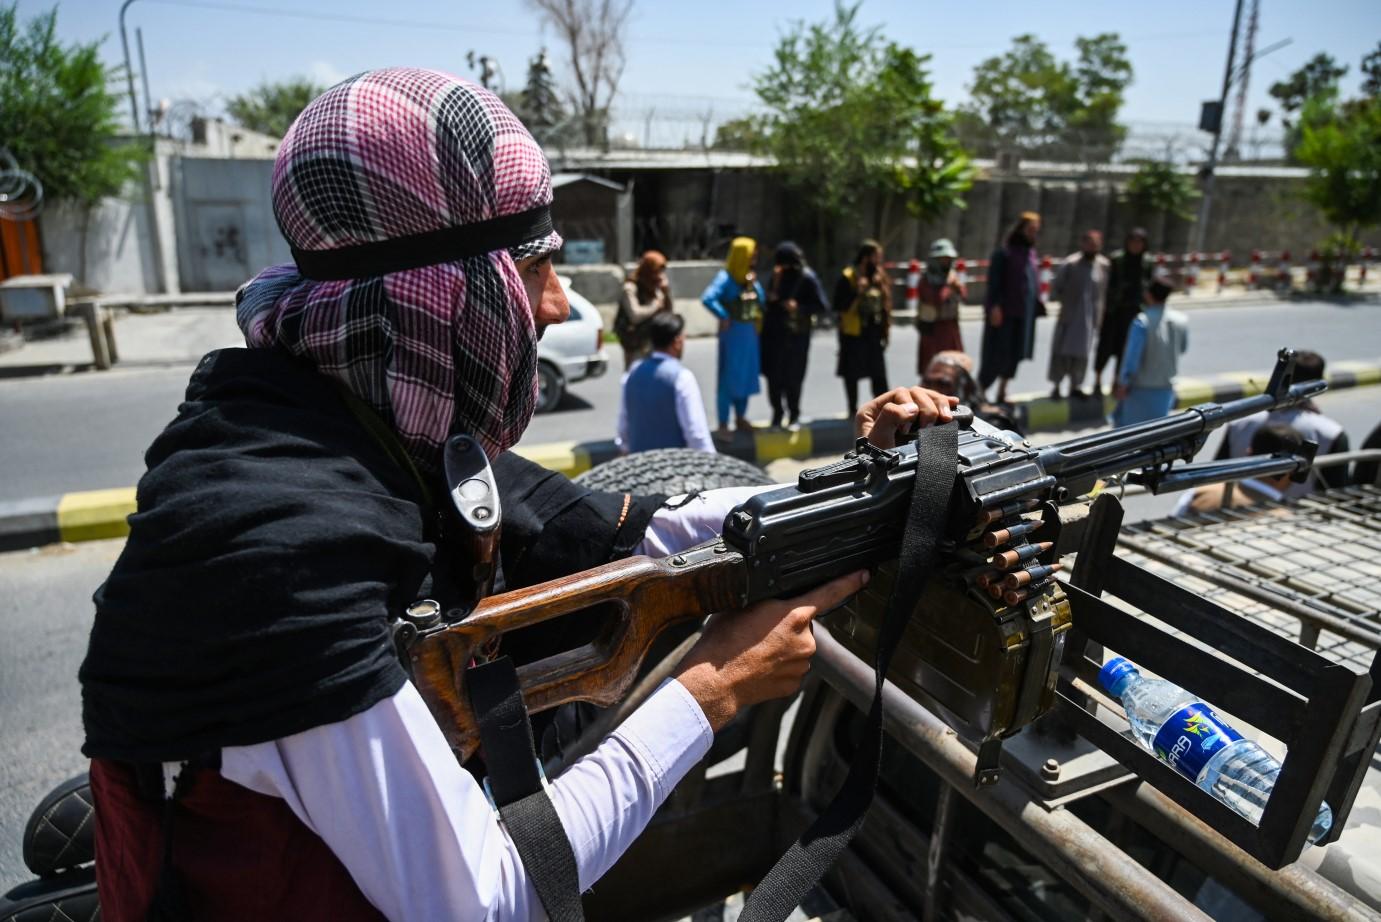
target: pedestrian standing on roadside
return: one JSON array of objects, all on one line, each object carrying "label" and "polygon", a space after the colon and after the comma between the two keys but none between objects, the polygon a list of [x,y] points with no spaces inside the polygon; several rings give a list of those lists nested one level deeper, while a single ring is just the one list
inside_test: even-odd
[{"label": "pedestrian standing on roadside", "polygon": [[675,313],[665,312],[652,317],[647,324],[652,351],[625,377],[622,388],[616,442],[621,452],[630,453],[668,448],[689,448],[714,453],[716,449],[710,434],[700,389],[693,373],[681,363],[685,345],[684,319]]},{"label": "pedestrian standing on roadside", "polygon": [[1041,225],[1040,215],[1029,211],[1021,214],[1002,246],[995,251],[990,260],[985,297],[985,323],[982,343],[979,384],[984,392],[997,381],[996,403],[1006,402],[1008,384],[1015,375],[1020,362],[1033,357],[1035,318],[1044,307],[1039,298],[1037,241]]},{"label": "pedestrian standing on roadside", "polygon": [[1115,360],[1112,382],[1116,384],[1131,323],[1142,309],[1144,292],[1152,277],[1152,262],[1146,258],[1148,234],[1143,228],[1135,228],[1127,235],[1123,250],[1114,254],[1109,267],[1106,304],[1095,356],[1093,392],[1096,397],[1102,395],[1102,373],[1109,360]]},{"label": "pedestrian standing on roadside", "polygon": [[733,239],[725,264],[702,294],[702,302],[719,321],[717,391],[718,436],[728,438],[731,408],[738,430],[752,430],[747,417],[748,398],[760,391],[760,354],[758,340],[765,294],[754,270],[758,246],[753,238],[740,236]]},{"label": "pedestrian standing on roadside", "polygon": [[917,375],[923,377],[933,358],[941,352],[950,351],[962,353],[963,347],[959,324],[959,309],[967,297],[967,288],[958,278],[953,266],[958,253],[950,239],[942,238],[933,242],[929,249],[926,268],[919,281],[918,290],[919,304],[917,322],[919,337]]},{"label": "pedestrian standing on roadside", "polygon": [[839,313],[839,346],[837,374],[844,382],[848,415],[852,416],[858,406],[858,384],[863,377],[870,378],[874,397],[888,391],[885,351],[890,337],[891,310],[891,282],[883,266],[884,252],[881,244],[868,238],[861,243],[854,265],[844,268],[835,286],[832,302],[835,311]]},{"label": "pedestrian standing on roadside", "polygon": [[666,270],[667,258],[658,250],[648,250],[642,256],[633,273],[625,280],[620,294],[613,326],[624,352],[625,372],[630,370],[635,362],[647,356],[651,349],[648,323],[654,316],[675,310]]},{"label": "pedestrian standing on roadside", "polygon": [[802,249],[792,242],[786,241],[778,245],[774,258],[774,268],[768,287],[761,339],[761,368],[767,381],[769,402],[772,408],[772,426],[780,429],[785,415],[792,427],[799,424],[801,414],[800,401],[802,386],[806,371],[814,317],[829,309],[819,277],[806,263]]},{"label": "pedestrian standing on roadside", "polygon": [[1175,404],[1174,379],[1177,374],[1179,358],[1188,348],[1188,328],[1186,315],[1165,305],[1174,288],[1166,281],[1157,278],[1151,282],[1145,294],[1145,308],[1134,320],[1131,326],[1115,393],[1118,403],[1113,414],[1113,426],[1120,427],[1167,416]]},{"label": "pedestrian standing on roadside", "polygon": [[1086,230],[1082,236],[1080,251],[1067,257],[1061,264],[1052,287],[1053,295],[1060,305],[1060,312],[1053,333],[1048,377],[1053,386],[1051,397],[1058,400],[1061,396],[1061,385],[1066,377],[1070,380],[1070,397],[1083,398],[1082,384],[1086,374],[1095,336],[1103,316],[1109,272],[1109,260],[1101,254],[1102,234],[1096,230]]}]

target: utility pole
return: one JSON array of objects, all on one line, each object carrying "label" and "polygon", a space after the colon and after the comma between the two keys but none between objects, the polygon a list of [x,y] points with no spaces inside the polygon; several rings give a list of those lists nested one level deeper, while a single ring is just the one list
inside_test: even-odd
[{"label": "utility pole", "polygon": [[1192,249],[1200,252],[1204,250],[1215,180],[1215,173],[1227,99],[1233,79],[1234,64],[1243,0],[1236,0],[1227,61],[1222,88],[1213,125],[1213,138],[1205,171],[1204,187],[1194,231],[1194,241]]},{"label": "utility pole", "polygon": [[123,49],[125,69],[133,123],[133,131],[137,136],[140,132],[139,108],[134,85],[132,64],[125,22],[126,9],[136,0],[124,0],[119,11],[119,25]]},{"label": "utility pole", "polygon": [[[158,287],[163,293],[178,293],[180,285],[175,274],[176,266],[170,266],[165,261],[166,248],[161,233],[158,209],[155,192],[162,185],[156,178],[159,167],[156,142],[150,129],[147,140],[151,157],[141,170],[149,231],[149,236]],[[142,134],[139,106],[135,90],[132,65],[125,21],[126,10],[136,0],[124,0],[119,11],[119,22],[128,90],[130,100],[133,132],[137,138]],[[144,80],[147,96],[147,79],[144,75]],[[142,58],[142,33],[140,43]]]}]

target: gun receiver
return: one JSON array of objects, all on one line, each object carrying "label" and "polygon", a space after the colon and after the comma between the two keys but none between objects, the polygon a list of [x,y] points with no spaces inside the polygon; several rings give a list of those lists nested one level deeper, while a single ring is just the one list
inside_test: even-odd
[{"label": "gun receiver", "polygon": [[[804,591],[862,567],[877,571],[867,590],[831,618],[837,638],[866,652],[889,589],[916,474],[915,445],[883,450],[861,440],[839,463],[802,473],[797,485],[759,494],[727,515],[721,540],[660,561],[635,557],[540,585],[486,599],[461,623],[427,628],[409,649],[414,680],[460,758],[468,758],[479,742],[463,683],[465,668],[503,634],[575,612],[601,608],[609,613],[599,637],[577,649],[518,667],[529,710],[538,711],[578,699],[609,706],[625,694],[656,635],[676,623]],[[1294,353],[1282,349],[1267,393],[1223,404],[1203,404],[1167,418],[1038,448],[961,413],[956,485],[950,503],[940,570],[930,581],[893,664],[892,677],[909,691],[939,707],[956,727],[981,743],[980,781],[996,781],[997,744],[1051,707],[1056,667],[1070,622],[1069,605],[1054,577],[1060,520],[1057,505],[1073,501],[1101,480],[1139,471],[1158,489],[1183,487],[1171,474],[1173,462],[1193,457],[1213,429],[1264,409],[1292,405],[1326,389],[1322,381],[1292,384]],[[1212,469],[1217,480],[1256,470],[1226,462]],[[1307,468],[1309,458],[1289,459],[1296,469]]]}]

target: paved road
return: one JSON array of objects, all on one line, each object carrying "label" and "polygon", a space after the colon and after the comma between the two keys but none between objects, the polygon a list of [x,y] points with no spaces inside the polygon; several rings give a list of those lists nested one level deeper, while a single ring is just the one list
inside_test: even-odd
[{"label": "paved road", "polygon": [[[114,370],[0,380],[0,500],[57,494],[69,491],[133,485],[143,471],[143,451],[175,412],[192,365],[150,366]],[[1190,314],[1191,346],[1183,365],[1188,375],[1270,368],[1276,349],[1286,344],[1315,349],[1331,359],[1381,359],[1381,302],[1340,305],[1324,302],[1295,303],[1196,309]],[[534,420],[522,444],[612,437],[616,419],[620,370],[617,366],[600,379],[576,384],[561,407]],[[823,333],[813,342],[804,398],[805,413],[830,416],[844,411],[842,387],[834,375],[835,341],[832,333]],[[224,326],[229,312],[212,317],[187,311],[178,315],[180,322],[201,327],[173,330],[168,341],[148,345],[147,355],[195,356],[220,341],[204,328]],[[698,378],[708,406],[713,413],[715,346],[712,340],[691,340],[686,361]],[[888,358],[893,384],[914,382],[915,330],[898,329]],[[1043,362],[1024,362],[1013,392],[1046,390]],[[964,341],[976,350],[981,338],[977,322],[963,324]],[[1038,326],[1037,356],[1048,355],[1049,322]],[[768,414],[764,397],[750,404],[750,417],[765,421]]]},{"label": "paved road", "polygon": [[[1331,359],[1381,360],[1381,303],[1339,305],[1326,302],[1299,303],[1196,309],[1190,312],[1190,348],[1183,361],[1182,372],[1190,376],[1258,369],[1268,373],[1280,346],[1312,349]],[[535,419],[522,444],[612,436],[616,418],[620,370],[616,368],[602,378],[574,385],[566,401],[553,412]],[[834,415],[846,411],[841,381],[835,377],[836,338],[833,332],[817,334],[812,344],[802,404],[805,415]],[[896,329],[887,358],[891,385],[915,383],[917,335],[912,327]],[[1010,392],[1048,392],[1045,374],[1052,323],[1042,322],[1037,325],[1036,360],[1022,364]],[[697,376],[714,426],[715,344],[707,339],[690,341],[685,362]],[[979,322],[961,323],[964,344],[976,355],[982,336]],[[766,421],[770,416],[764,395],[753,399],[748,410],[751,418]],[[621,365],[621,357],[613,359],[614,366]]]},{"label": "paved road", "polygon": [[[19,839],[30,810],[43,793],[85,767],[78,750],[81,742],[78,689],[75,678],[91,623],[91,595],[108,572],[124,543],[117,540],[0,554],[0,751],[6,754],[0,761],[0,892],[27,878],[20,859]],[[1381,388],[1338,392],[1321,398],[1322,407],[1351,431],[1360,432],[1381,417]],[[1166,514],[1174,502],[1174,497],[1141,497],[1128,500],[1128,520]],[[782,479],[794,478],[796,465],[780,461],[771,468]],[[1205,447],[1205,458],[1216,449],[1216,438]],[[1053,440],[1066,434],[1046,434],[1040,441]]]},{"label": "paved road", "polygon": [[23,827],[38,799],[55,785],[87,768],[81,754],[80,698],[75,676],[86,647],[92,616],[91,596],[117,557],[124,541],[105,541],[72,546],[55,546],[38,551],[0,554],[0,703],[0,827],[0,893],[30,877],[21,861],[20,842]]}]

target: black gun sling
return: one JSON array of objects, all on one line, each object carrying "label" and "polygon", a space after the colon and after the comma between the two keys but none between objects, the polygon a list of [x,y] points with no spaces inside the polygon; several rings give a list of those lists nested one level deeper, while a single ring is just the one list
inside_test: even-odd
[{"label": "black gun sling", "polygon": [[951,423],[918,432],[916,479],[903,537],[896,581],[878,637],[875,655],[876,682],[874,699],[867,716],[863,737],[845,780],[835,798],[779,860],[751,894],[739,922],[780,922],[788,917],[840,855],[859,830],[876,791],[882,751],[883,727],[882,687],[894,651],[921,592],[934,567],[938,545],[947,523],[949,502],[956,477],[958,449],[957,425]]},{"label": "black gun sling", "polygon": [[485,784],[551,922],[583,922],[576,860],[558,815],[543,785],[529,720],[512,660],[503,656],[489,662],[466,669],[465,678],[469,699],[477,719],[488,776]]}]

